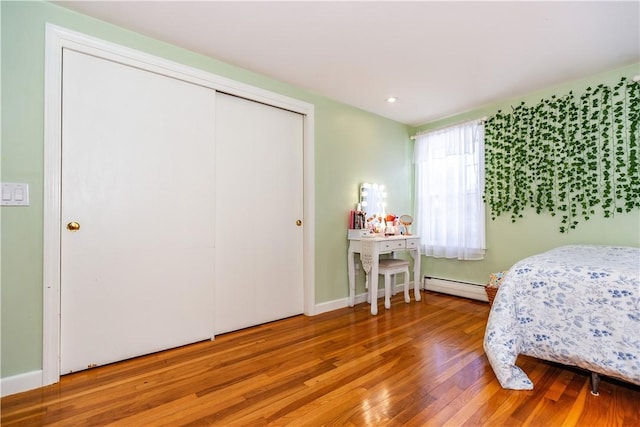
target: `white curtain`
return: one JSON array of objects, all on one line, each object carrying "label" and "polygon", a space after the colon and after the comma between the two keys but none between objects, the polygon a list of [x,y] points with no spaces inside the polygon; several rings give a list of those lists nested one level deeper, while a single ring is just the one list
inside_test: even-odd
[{"label": "white curtain", "polygon": [[423,255],[464,260],[479,260],[484,258],[485,248],[485,212],[482,197],[484,185],[484,128],[481,122],[476,121],[418,135],[416,139],[414,154],[416,189],[416,230],[421,239]]}]

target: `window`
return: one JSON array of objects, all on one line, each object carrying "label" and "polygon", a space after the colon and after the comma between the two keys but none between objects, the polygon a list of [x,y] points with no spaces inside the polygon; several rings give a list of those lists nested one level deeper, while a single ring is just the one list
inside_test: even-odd
[{"label": "window", "polygon": [[414,152],[416,201],[416,230],[421,239],[423,255],[464,260],[479,260],[484,258],[485,248],[485,212],[482,197],[484,181],[484,128],[481,122],[475,121],[417,135]]}]

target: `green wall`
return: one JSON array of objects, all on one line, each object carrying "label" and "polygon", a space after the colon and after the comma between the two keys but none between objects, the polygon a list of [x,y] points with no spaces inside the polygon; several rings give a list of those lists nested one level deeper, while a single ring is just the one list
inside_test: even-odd
[{"label": "green wall", "polygon": [[[577,228],[566,234],[559,233],[559,219],[546,214],[539,215],[530,209],[524,212],[524,218],[513,224],[508,215],[504,215],[492,221],[488,210],[486,227],[487,251],[485,259],[481,261],[462,261],[430,258],[424,258],[421,266],[423,275],[481,284],[485,283],[491,272],[507,269],[521,258],[565,244],[607,244],[640,247],[640,211],[637,209],[629,213],[620,214],[616,213],[614,218],[606,219],[599,215],[593,215],[589,221],[581,221]],[[604,83],[613,86],[624,76],[631,77],[640,74],[640,62],[628,66],[567,84],[506,101],[435,122],[429,123],[412,129],[412,133],[430,129],[434,129],[459,122],[493,115],[500,109],[506,112],[523,101],[529,106],[536,105],[541,99],[556,95],[565,95],[571,90],[578,96],[590,85]]]},{"label": "green wall", "polygon": [[347,297],[346,234],[348,212],[357,202],[359,184],[364,181],[384,182],[391,190],[388,204],[403,212],[410,211],[412,171],[410,162],[412,146],[407,126],[345,105],[284,83],[117,27],[45,2],[1,2],[2,126],[1,180],[7,182],[25,182],[30,184],[30,207],[1,207],[1,374],[3,378],[42,369],[43,155],[43,116],[45,23],[48,22],[275,92],[315,104],[315,215],[316,221],[315,270],[316,304]]}]

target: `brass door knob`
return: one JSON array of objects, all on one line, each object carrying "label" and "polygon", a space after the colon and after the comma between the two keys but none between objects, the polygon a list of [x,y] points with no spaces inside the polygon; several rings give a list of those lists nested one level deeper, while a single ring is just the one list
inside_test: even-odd
[{"label": "brass door knob", "polygon": [[298,219],[296,222],[297,227],[298,226],[301,226],[302,224],[302,220]]},{"label": "brass door knob", "polygon": [[76,231],[80,229],[80,224],[77,222],[73,221],[73,222],[68,223],[66,228],[71,231]]}]

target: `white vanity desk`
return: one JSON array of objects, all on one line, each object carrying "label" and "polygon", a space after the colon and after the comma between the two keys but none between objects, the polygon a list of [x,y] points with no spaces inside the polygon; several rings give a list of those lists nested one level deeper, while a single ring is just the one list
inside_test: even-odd
[{"label": "white vanity desk", "polygon": [[371,269],[369,274],[368,299],[371,303],[371,314],[376,315],[378,310],[377,307],[377,299],[379,271],[378,263],[380,254],[386,254],[401,251],[409,251],[414,261],[413,267],[414,275],[414,292],[416,301],[421,301],[420,288],[420,259],[421,255],[419,246],[420,240],[419,236],[408,235],[394,235],[388,236],[371,237],[365,236],[349,237],[348,257],[349,295],[348,303],[351,308],[355,303],[355,270],[354,253],[360,254],[361,262],[366,265],[369,255],[366,251],[370,252],[370,257]]}]

